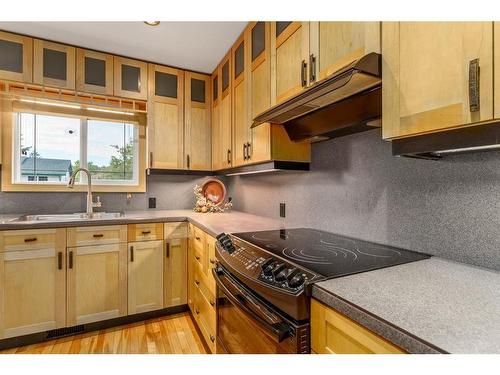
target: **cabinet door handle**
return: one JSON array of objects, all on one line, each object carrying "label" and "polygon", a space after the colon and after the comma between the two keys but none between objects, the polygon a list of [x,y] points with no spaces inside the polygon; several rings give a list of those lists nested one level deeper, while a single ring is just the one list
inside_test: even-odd
[{"label": "cabinet door handle", "polygon": [[62,270],[62,256],[63,256],[62,252],[58,252],[57,261],[58,259],[58,270]]},{"label": "cabinet door handle", "polygon": [[133,262],[134,262],[134,247],[132,246],[130,246],[130,261]]},{"label": "cabinet door handle", "polygon": [[69,269],[73,269],[73,251],[70,251],[68,255],[68,267]]},{"label": "cabinet door handle", "polygon": [[230,164],[231,164],[231,151],[229,148],[227,151],[227,163]]},{"label": "cabinet door handle", "polygon": [[200,259],[200,257],[199,256],[195,256],[195,259],[199,261]]},{"label": "cabinet door handle", "polygon": [[168,242],[166,242],[166,258],[169,258],[170,256],[170,243]]},{"label": "cabinet door handle", "polygon": [[216,259],[211,258],[210,261],[211,264],[215,264],[216,263]]},{"label": "cabinet door handle", "polygon": [[33,237],[31,238],[25,238],[24,241],[26,243],[33,242],[37,241],[37,237]]},{"label": "cabinet door handle", "polygon": [[149,158],[150,164],[150,168],[153,168],[153,152],[150,152],[150,160]]},{"label": "cabinet door handle", "polygon": [[250,160],[251,158],[251,143],[249,142],[247,142],[247,160]]},{"label": "cabinet door handle", "polygon": [[215,301],[212,300],[209,302],[212,307],[216,306],[215,305]]},{"label": "cabinet door handle", "polygon": [[212,343],[215,342],[215,337],[212,335],[210,335],[210,339]]},{"label": "cabinet door handle", "polygon": [[243,146],[243,157],[245,161],[247,159],[246,152],[246,143],[244,143]]},{"label": "cabinet door handle", "polygon": [[187,169],[190,169],[190,155],[188,155],[190,154],[186,155],[187,163]]},{"label": "cabinet door handle", "polygon": [[196,308],[195,308],[195,312],[198,316],[200,312],[200,310]]},{"label": "cabinet door handle", "polygon": [[307,64],[306,60],[302,60],[301,65],[301,83],[302,87],[306,87],[307,83]]},{"label": "cabinet door handle", "polygon": [[195,283],[198,287],[200,283],[198,280],[195,280]]},{"label": "cabinet door handle", "polygon": [[469,61],[469,97],[470,111],[475,112],[480,110],[480,73],[479,58],[477,58]]},{"label": "cabinet door handle", "polygon": [[151,234],[151,230],[147,230],[149,231],[142,231],[142,235],[146,235]]},{"label": "cabinet door handle", "polygon": [[201,241],[201,238],[197,236],[195,236],[195,239],[199,241]]},{"label": "cabinet door handle", "polygon": [[310,82],[315,82],[316,80],[316,58],[314,54],[312,54],[311,53],[309,62],[310,66],[310,73],[309,71]]}]

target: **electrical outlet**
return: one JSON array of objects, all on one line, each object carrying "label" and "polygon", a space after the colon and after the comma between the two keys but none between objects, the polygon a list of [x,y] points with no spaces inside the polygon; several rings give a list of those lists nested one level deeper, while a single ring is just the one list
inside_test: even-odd
[{"label": "electrical outlet", "polygon": [[285,203],[280,203],[280,217],[285,218],[286,214],[286,208]]},{"label": "electrical outlet", "polygon": [[150,197],[149,200],[149,207],[150,209],[155,208],[156,208],[156,198],[154,197]]}]

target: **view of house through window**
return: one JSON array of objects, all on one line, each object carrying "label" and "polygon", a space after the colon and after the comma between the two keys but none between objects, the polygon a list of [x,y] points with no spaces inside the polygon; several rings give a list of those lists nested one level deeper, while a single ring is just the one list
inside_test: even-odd
[{"label": "view of house through window", "polygon": [[[93,183],[108,184],[120,184],[135,185],[138,181],[138,132],[137,125],[124,123],[74,117],[46,115],[31,113],[16,113],[16,125],[14,134],[16,146],[13,183],[31,183],[66,184],[74,170],[80,167],[87,168],[91,172]],[[78,174],[77,182],[85,182],[85,174]]]}]

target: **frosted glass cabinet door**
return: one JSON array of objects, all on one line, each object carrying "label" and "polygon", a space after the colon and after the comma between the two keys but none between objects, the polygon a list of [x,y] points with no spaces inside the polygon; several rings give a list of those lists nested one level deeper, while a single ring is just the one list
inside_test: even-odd
[{"label": "frosted glass cabinet door", "polygon": [[32,64],[33,60],[32,49],[33,42],[32,38],[21,36],[0,31],[0,79],[4,79],[9,80],[30,83],[32,82]]},{"label": "frosted glass cabinet door", "polygon": [[114,95],[134,99],[143,100],[147,100],[148,88],[147,79],[148,65],[146,62],[114,56]]},{"label": "frosted glass cabinet door", "polygon": [[76,75],[75,71],[76,65],[75,61],[76,49],[70,46],[34,39],[34,66],[33,70],[34,74],[34,83],[66,89],[75,90],[75,81]]},{"label": "frosted glass cabinet door", "polygon": [[113,56],[111,55],[79,48],[77,51],[77,77],[77,90],[79,91],[107,95],[113,95]]}]

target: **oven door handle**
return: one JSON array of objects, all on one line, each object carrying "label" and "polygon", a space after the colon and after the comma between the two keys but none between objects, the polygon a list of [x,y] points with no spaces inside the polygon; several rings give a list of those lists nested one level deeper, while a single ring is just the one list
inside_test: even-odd
[{"label": "oven door handle", "polygon": [[[225,285],[219,277],[225,273],[221,269],[213,268],[212,271],[214,278],[219,288],[221,288],[226,297],[250,318],[266,331],[269,332],[280,342],[289,337],[292,331],[289,325],[283,322],[271,324],[267,322],[256,314],[242,303],[240,298],[246,298],[246,293],[233,283],[231,283],[237,290],[241,292],[241,297],[239,298],[232,293]],[[251,303],[255,305],[256,303],[247,299]]]}]

